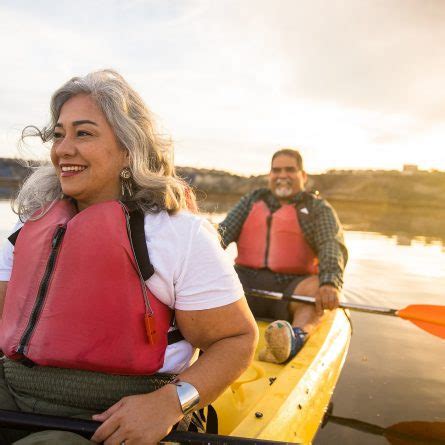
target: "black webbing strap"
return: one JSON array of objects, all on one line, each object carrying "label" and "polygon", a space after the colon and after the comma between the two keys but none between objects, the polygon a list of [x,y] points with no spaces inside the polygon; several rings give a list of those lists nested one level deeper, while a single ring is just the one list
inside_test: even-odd
[{"label": "black webbing strap", "polygon": [[[149,255],[148,253],[144,227],[144,213],[138,208],[130,208],[129,215],[130,216],[129,220],[131,237],[136,259],[144,281],[147,281],[154,273],[154,268],[150,261]],[[177,329],[168,332],[168,344],[170,345],[178,342],[184,339],[182,333]]]},{"label": "black webbing strap", "polygon": [[218,418],[217,413],[215,409],[212,405],[208,405],[207,408],[206,430],[206,433],[213,434],[218,434]]},{"label": "black webbing strap", "polygon": [[35,366],[36,364],[31,360],[27,357],[23,355],[23,356],[20,357],[16,359],[13,359],[17,362],[20,363],[25,366],[29,368],[31,368]]},{"label": "black webbing strap", "polygon": [[182,334],[179,330],[180,329],[174,329],[176,330],[169,331],[168,334],[168,345],[170,345],[178,342],[184,340],[184,338]]},{"label": "black webbing strap", "polygon": [[144,281],[148,280],[154,273],[154,269],[150,261],[148,251],[147,252],[144,224],[144,213],[139,209],[137,208],[129,212],[130,218],[130,225],[132,242],[137,262],[139,266]]},{"label": "black webbing strap", "polygon": [[8,239],[14,247],[19,234],[21,230],[21,228],[19,228],[19,229],[8,237]]}]

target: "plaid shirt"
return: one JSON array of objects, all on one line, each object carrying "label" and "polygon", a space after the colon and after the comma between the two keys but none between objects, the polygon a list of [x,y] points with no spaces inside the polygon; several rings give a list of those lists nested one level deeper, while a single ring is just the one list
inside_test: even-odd
[{"label": "plaid shirt", "polygon": [[[320,284],[330,284],[341,290],[343,283],[343,274],[348,256],[341,225],[335,211],[327,202],[310,193],[302,191],[295,195],[291,202],[295,204],[298,210],[298,217],[305,239],[317,255],[319,262],[319,276]],[[262,188],[243,196],[240,200],[229,212],[224,220],[219,224],[218,229],[223,247],[227,247],[230,243],[237,241],[244,223],[251,210],[254,203],[262,198],[272,213],[278,210],[282,206],[269,189]],[[296,275],[275,273],[277,283],[286,283],[292,281]],[[307,210],[302,212],[303,208]]]}]

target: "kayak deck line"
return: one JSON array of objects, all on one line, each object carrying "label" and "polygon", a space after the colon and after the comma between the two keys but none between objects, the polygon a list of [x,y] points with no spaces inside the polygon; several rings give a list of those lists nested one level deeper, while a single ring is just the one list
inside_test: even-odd
[{"label": "kayak deck line", "polygon": [[257,320],[260,331],[260,340],[254,362],[242,376],[235,382],[212,404],[217,411],[219,423],[219,434],[306,444],[311,443],[322,421],[338,379],[347,354],[351,333],[350,321],[342,310],[327,312],[323,320],[316,330],[309,338],[303,349],[290,361],[282,365],[258,361],[258,351],[264,347],[264,331],[268,323]]}]

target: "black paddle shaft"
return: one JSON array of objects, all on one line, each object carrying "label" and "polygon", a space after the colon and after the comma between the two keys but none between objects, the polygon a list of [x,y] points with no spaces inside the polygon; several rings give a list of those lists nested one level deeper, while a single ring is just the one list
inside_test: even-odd
[{"label": "black paddle shaft", "polygon": [[[0,428],[18,429],[32,432],[46,430],[61,430],[76,433],[89,439],[94,433],[101,423],[97,421],[46,415],[20,412],[4,410],[0,410]],[[251,445],[255,444],[274,445],[272,444],[281,445],[289,443],[283,442],[246,438],[216,435],[191,432],[173,431],[162,440],[165,442],[173,442],[185,444],[200,444],[219,445],[228,444]]]},{"label": "black paddle shaft", "polygon": [[[248,289],[244,291],[246,295],[278,301],[278,300],[295,301],[311,304],[315,304],[315,298],[311,296],[293,295],[287,296],[282,293],[262,290],[258,289]],[[340,308],[348,309],[360,312],[380,314],[380,315],[397,316],[398,309],[385,308],[345,302],[340,302],[339,305]]]}]

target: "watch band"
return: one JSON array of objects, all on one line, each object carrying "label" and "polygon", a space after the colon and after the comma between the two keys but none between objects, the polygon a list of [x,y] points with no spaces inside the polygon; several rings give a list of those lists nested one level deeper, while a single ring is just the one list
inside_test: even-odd
[{"label": "watch band", "polygon": [[197,390],[193,385],[187,382],[177,380],[172,382],[176,387],[176,390],[183,414],[186,415],[194,411],[196,406],[199,404],[200,400],[199,392]]}]

